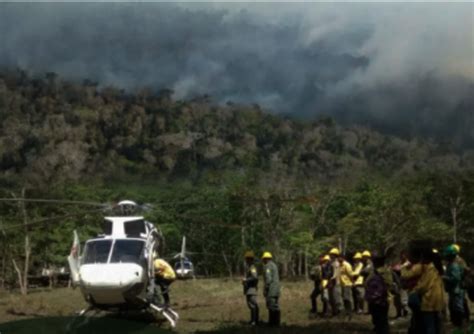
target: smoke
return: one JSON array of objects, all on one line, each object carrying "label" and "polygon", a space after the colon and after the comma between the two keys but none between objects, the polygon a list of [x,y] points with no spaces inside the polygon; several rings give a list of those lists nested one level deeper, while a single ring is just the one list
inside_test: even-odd
[{"label": "smoke", "polygon": [[367,124],[391,133],[406,135],[425,135],[452,142],[458,146],[474,146],[474,28],[474,8],[472,3],[425,3],[421,4],[365,3],[302,3],[298,4],[270,3],[204,3],[179,4],[167,3],[0,3],[0,65],[19,67],[33,73],[54,72],[68,79],[79,80],[87,78],[98,81],[102,85],[113,85],[132,90],[146,86],[156,89],[173,88],[176,99],[208,94],[220,102],[257,103],[269,111],[305,118],[329,115],[343,122]]}]

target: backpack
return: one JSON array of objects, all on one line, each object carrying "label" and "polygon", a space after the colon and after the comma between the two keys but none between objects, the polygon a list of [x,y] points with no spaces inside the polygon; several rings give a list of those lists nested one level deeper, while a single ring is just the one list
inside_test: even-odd
[{"label": "backpack", "polygon": [[366,291],[365,298],[367,302],[373,304],[383,306],[387,305],[388,301],[388,290],[385,282],[383,278],[380,274],[375,271],[373,275],[369,277],[366,283]]},{"label": "backpack", "polygon": [[473,270],[468,268],[464,268],[464,271],[462,285],[464,289],[465,289],[470,300],[474,302],[474,274]]}]

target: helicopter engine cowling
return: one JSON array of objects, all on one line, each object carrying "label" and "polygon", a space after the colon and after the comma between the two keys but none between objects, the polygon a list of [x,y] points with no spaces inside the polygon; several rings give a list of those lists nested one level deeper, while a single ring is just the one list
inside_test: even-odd
[{"label": "helicopter engine cowling", "polygon": [[94,304],[101,305],[118,305],[130,302],[130,298],[137,297],[144,297],[146,292],[147,275],[142,266],[134,263],[110,263],[106,264],[85,264],[80,267],[80,283],[81,289],[86,298],[91,300]]}]

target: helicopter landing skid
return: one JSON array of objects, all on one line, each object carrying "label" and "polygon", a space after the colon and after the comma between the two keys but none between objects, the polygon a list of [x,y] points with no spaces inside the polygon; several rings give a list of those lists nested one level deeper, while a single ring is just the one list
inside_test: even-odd
[{"label": "helicopter landing skid", "polygon": [[150,302],[149,306],[151,309],[163,315],[170,323],[172,328],[175,328],[179,317],[178,313],[168,307],[161,307],[151,303]]},{"label": "helicopter landing skid", "polygon": [[[68,323],[66,327],[66,331],[69,332],[75,327],[80,327],[85,325],[88,323],[89,319],[87,316],[88,313],[93,312],[91,315],[92,315],[98,312],[97,311],[94,307],[90,306],[82,310]],[[76,323],[78,319],[82,319],[83,317],[83,320],[78,323]]]}]

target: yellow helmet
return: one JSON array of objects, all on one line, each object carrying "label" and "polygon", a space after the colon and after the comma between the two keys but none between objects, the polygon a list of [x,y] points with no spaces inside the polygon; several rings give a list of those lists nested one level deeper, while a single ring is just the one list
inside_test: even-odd
[{"label": "yellow helmet", "polygon": [[457,252],[458,254],[460,252],[461,248],[458,244],[454,244],[452,245]]},{"label": "yellow helmet", "polygon": [[371,253],[367,250],[365,250],[364,252],[363,250],[362,256],[365,257],[371,257]]},{"label": "yellow helmet", "polygon": [[326,256],[323,256],[322,260],[325,261],[330,261],[330,256],[328,255],[324,255]]},{"label": "yellow helmet", "polygon": [[245,258],[253,258],[251,259],[255,258],[255,255],[253,251],[249,250],[245,252],[244,257]]},{"label": "yellow helmet", "polygon": [[262,258],[263,259],[272,259],[272,254],[269,252],[267,251],[263,253]]},{"label": "yellow helmet", "polygon": [[353,257],[354,260],[362,259],[362,254],[360,252],[356,252],[354,256]]},{"label": "yellow helmet", "polygon": [[340,255],[340,252],[338,248],[332,248],[329,253],[331,255]]}]

